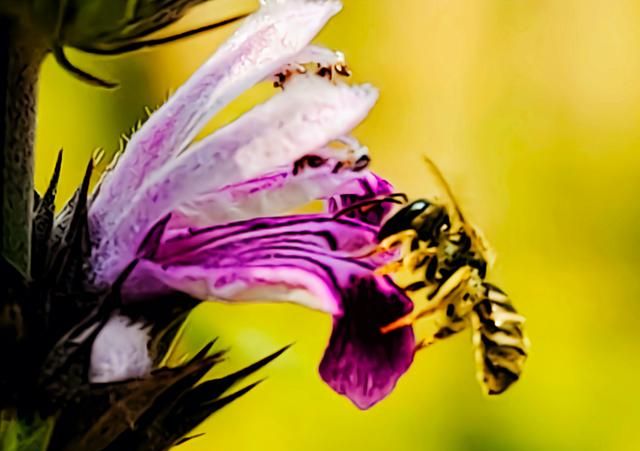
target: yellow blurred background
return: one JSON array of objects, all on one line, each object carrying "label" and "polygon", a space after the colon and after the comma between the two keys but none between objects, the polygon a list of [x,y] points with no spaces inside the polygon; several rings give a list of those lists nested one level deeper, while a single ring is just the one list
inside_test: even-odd
[{"label": "yellow blurred background", "polygon": [[[179,447],[185,450],[416,450],[465,451],[594,450],[635,451],[640,449],[639,343],[640,291],[640,203],[640,3],[634,0],[345,0],[345,7],[318,38],[318,42],[345,52],[356,81],[372,81],[381,91],[380,103],[355,135],[371,148],[374,169],[414,196],[431,194],[420,154],[427,153],[440,165],[468,216],[486,233],[499,259],[489,279],[507,290],[527,319],[533,348],[523,379],[501,397],[488,399],[477,386],[469,334],[462,334],[420,354],[391,397],[364,413],[323,385],[316,371],[330,332],[330,317],[291,305],[204,305],[193,317],[181,346],[192,350],[218,335],[222,346],[231,348],[230,358],[217,372],[239,368],[292,341],[297,344],[262,373],[269,378],[250,394],[222,410],[201,428],[207,436]],[[66,149],[61,197],[70,196],[93,149],[103,146],[109,155],[118,148],[119,136],[144,116],[144,107],[158,105],[233,31],[232,27],[155,50],[116,59],[99,59],[71,52],[72,60],[95,73],[122,81],[117,92],[99,91],[75,80],[48,60],[43,70],[38,127],[37,184],[41,190],[48,180],[58,148]],[[175,29],[193,26],[255,7],[251,0],[216,0],[192,14]],[[217,116],[207,131],[227,122],[272,92],[266,84],[253,90]]]}]

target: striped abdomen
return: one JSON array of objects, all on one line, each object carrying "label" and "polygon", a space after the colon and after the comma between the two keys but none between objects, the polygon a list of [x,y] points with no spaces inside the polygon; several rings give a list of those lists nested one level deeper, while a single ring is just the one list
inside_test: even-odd
[{"label": "striped abdomen", "polygon": [[507,295],[498,288],[485,282],[486,297],[475,305],[471,317],[474,333],[474,343],[478,368],[478,376],[481,383],[490,395],[502,393],[513,383],[519,379],[527,356],[528,341],[523,332],[524,317],[517,313]]}]

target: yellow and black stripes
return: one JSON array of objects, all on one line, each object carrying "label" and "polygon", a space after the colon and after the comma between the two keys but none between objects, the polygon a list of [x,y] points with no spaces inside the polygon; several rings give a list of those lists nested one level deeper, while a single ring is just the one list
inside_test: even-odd
[{"label": "yellow and black stripes", "polygon": [[379,248],[381,252],[398,251],[397,259],[378,269],[379,274],[403,274],[404,289],[416,304],[412,312],[381,328],[382,333],[388,333],[400,328],[408,326],[423,318],[428,318],[435,327],[434,331],[419,342],[416,351],[427,347],[469,328],[473,330],[473,343],[477,361],[479,381],[488,394],[500,394],[520,377],[527,355],[527,341],[523,332],[524,318],[515,311],[509,298],[498,288],[484,281],[488,268],[487,257],[490,253],[484,240],[476,229],[465,223],[450,224],[449,216],[443,215],[444,207],[429,201],[416,201],[400,209],[381,229]]},{"label": "yellow and black stripes", "polygon": [[488,283],[483,283],[487,295],[476,304],[470,317],[473,329],[473,339],[478,369],[478,379],[490,395],[503,393],[512,383],[518,380],[522,372],[527,356],[528,341],[523,332],[524,317],[517,313],[507,295],[498,288]]}]

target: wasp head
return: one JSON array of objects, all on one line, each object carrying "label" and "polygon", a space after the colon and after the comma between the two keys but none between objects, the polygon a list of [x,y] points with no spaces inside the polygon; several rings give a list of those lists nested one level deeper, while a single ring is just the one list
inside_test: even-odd
[{"label": "wasp head", "polygon": [[434,203],[424,199],[420,199],[410,203],[398,211],[384,223],[379,232],[377,237],[379,241],[403,231],[410,230],[416,230],[419,240],[432,242],[437,241],[440,233],[450,228],[450,219],[447,210],[444,206]]}]

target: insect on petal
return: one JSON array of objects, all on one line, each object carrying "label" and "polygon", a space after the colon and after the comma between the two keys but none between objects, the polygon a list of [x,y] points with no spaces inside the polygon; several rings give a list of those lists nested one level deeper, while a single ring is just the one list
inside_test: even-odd
[{"label": "insect on petal", "polygon": [[298,77],[288,88],[195,145],[152,176],[121,211],[121,217],[100,244],[100,248],[94,254],[94,270],[103,281],[110,283],[133,256],[132,252],[152,225],[162,217],[202,194],[244,180],[249,180],[283,165],[291,164],[299,158],[348,133],[365,118],[377,99],[377,91],[369,85],[350,86],[342,84],[337,85],[317,77]]},{"label": "insect on petal", "polygon": [[322,378],[338,392],[347,396],[360,408],[368,408],[388,395],[412,361],[415,343],[412,327],[404,327],[385,335],[380,327],[411,312],[412,303],[390,279],[375,274],[375,263],[350,257],[351,253],[372,246],[375,230],[360,222],[348,219],[334,219],[326,214],[274,218],[265,218],[206,229],[189,230],[167,241],[164,253],[157,254],[155,261],[141,261],[124,291],[130,296],[149,296],[157,293],[143,293],[149,286],[139,281],[157,280],[156,289],[177,290],[201,299],[213,298],[226,301],[266,301],[291,302],[332,314],[334,318],[333,332],[320,368]]},{"label": "insect on petal", "polygon": [[270,216],[287,213],[317,199],[326,199],[339,193],[345,195],[360,192],[361,181],[372,176],[364,168],[369,161],[368,150],[360,145],[355,140],[349,139],[350,149],[329,147],[302,157],[292,164],[280,167],[256,178],[223,187],[182,204],[172,219],[170,227],[207,226],[259,217]]},{"label": "insect on petal", "polygon": [[248,88],[271,75],[301,52],[331,17],[341,9],[340,1],[333,0],[272,0],[265,3],[257,12],[246,19],[232,37],[202,66],[191,77],[163,106],[152,115],[140,130],[133,135],[116,167],[106,175],[91,208],[92,221],[101,227],[108,227],[116,221],[121,210],[148,176],[186,148],[206,122],[231,101]]}]

